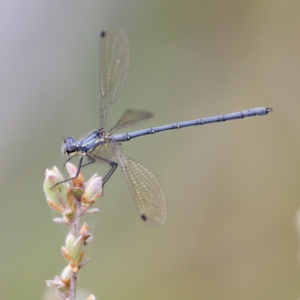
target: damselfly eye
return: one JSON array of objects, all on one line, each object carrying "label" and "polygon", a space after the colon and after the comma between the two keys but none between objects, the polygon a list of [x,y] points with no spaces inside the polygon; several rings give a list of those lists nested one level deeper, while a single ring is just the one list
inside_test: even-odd
[{"label": "damselfly eye", "polygon": [[74,138],[72,137],[67,137],[64,141],[63,149],[62,151],[64,155],[74,156],[77,152],[77,146]]}]

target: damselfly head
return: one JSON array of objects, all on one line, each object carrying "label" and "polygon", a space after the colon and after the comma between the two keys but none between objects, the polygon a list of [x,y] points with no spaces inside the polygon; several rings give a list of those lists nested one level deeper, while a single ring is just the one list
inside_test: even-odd
[{"label": "damselfly head", "polygon": [[77,154],[77,145],[74,138],[72,137],[68,137],[64,139],[64,144],[62,150],[62,151],[64,155],[73,156]]}]

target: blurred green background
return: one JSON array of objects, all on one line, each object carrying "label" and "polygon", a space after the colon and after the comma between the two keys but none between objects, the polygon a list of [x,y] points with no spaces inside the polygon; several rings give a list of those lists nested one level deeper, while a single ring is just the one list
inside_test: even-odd
[{"label": "blurred green background", "polygon": [[[139,219],[121,171],[117,171],[106,186],[105,195],[96,204],[101,213],[88,219],[95,239],[86,252],[92,261],[80,272],[78,288],[94,294],[100,299],[231,299],[300,299],[300,267],[298,262],[299,238],[294,224],[300,203],[299,167],[300,49],[300,1],[191,1],[107,1],[16,1],[0,2],[0,96],[1,102],[0,119],[1,163],[0,234],[1,242],[0,299],[45,299],[45,279],[52,279],[66,264],[59,253],[68,229],[51,221],[53,216],[42,191],[45,169],[55,165],[61,168],[65,160],[60,151],[63,137],[70,135],[80,138],[99,125],[98,35],[101,29],[112,25],[121,27],[127,32],[131,49],[131,65],[128,79],[121,97],[109,114],[109,128],[127,108],[142,109],[154,112],[156,117],[131,130],[231,112],[259,106],[273,107],[274,112],[267,116],[166,132],[134,140],[123,146],[124,152],[150,169],[160,181],[165,191],[169,209],[167,225],[158,229],[148,226]],[[108,168],[99,165],[88,167],[84,173],[88,179],[95,171],[104,176]]]}]

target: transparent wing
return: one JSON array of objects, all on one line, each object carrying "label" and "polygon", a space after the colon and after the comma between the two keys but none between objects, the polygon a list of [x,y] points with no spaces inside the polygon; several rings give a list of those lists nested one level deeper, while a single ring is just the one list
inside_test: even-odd
[{"label": "transparent wing", "polygon": [[150,118],[153,117],[154,114],[150,112],[138,110],[126,110],[121,117],[117,123],[113,128],[108,131],[111,133],[112,133],[117,130],[140,122]]},{"label": "transparent wing", "polygon": [[162,188],[160,184],[154,175],[150,171],[140,164],[123,154],[115,143],[111,143],[112,148],[117,160],[123,171],[124,175],[133,197],[136,206],[141,218],[150,224],[155,225],[162,225],[166,222],[167,212],[167,206],[165,196]]},{"label": "transparent wing", "polygon": [[100,33],[99,50],[100,78],[100,90],[101,94],[100,105],[100,127],[105,128],[106,122],[106,116],[109,109],[117,100],[124,86],[128,73],[130,60],[129,57],[129,43],[126,35],[124,31],[120,29],[111,27],[105,30]]},{"label": "transparent wing", "polygon": [[[111,160],[115,160],[114,154],[110,145],[106,144],[105,144],[98,147],[94,149],[94,150],[90,152],[90,155],[98,161],[98,162],[103,163],[103,161],[99,160],[98,157],[99,157]],[[121,145],[119,145],[118,146],[121,150]]]}]

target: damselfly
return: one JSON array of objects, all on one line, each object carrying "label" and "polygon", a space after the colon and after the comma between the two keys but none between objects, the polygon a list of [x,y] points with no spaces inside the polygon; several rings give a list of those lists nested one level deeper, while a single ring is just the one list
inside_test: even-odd
[{"label": "damselfly", "polygon": [[[122,134],[112,135],[117,130],[150,118],[153,114],[145,111],[135,110],[127,110],[113,128],[106,130],[106,119],[108,111],[118,99],[126,80],[129,67],[129,43],[126,35],[124,31],[113,27],[100,32],[99,50],[100,72],[100,89],[101,93],[100,104],[100,128],[95,130],[84,139],[76,142],[73,137],[67,137],[64,141],[63,154],[68,155],[70,159],[76,155],[80,156],[78,167],[78,171],[75,176],[66,180],[59,182],[58,184],[77,178],[82,167],[95,162],[96,160],[105,162],[109,164],[111,168],[103,180],[103,186],[113,173],[119,164],[122,170],[133,197],[136,206],[142,220],[155,225],[161,225],[165,223],[167,214],[167,208],[165,196],[162,187],[156,178],[150,171],[140,164],[122,153],[119,145],[136,137],[168,130],[181,128],[191,126],[244,118],[245,117],[260,116],[268,114],[272,109],[263,107],[246,110],[234,113],[211,117],[176,123],[158,127],[154,127],[138,131]],[[105,155],[107,146],[111,149],[116,159],[117,163]],[[83,157],[86,157],[87,162],[83,163]]]}]

